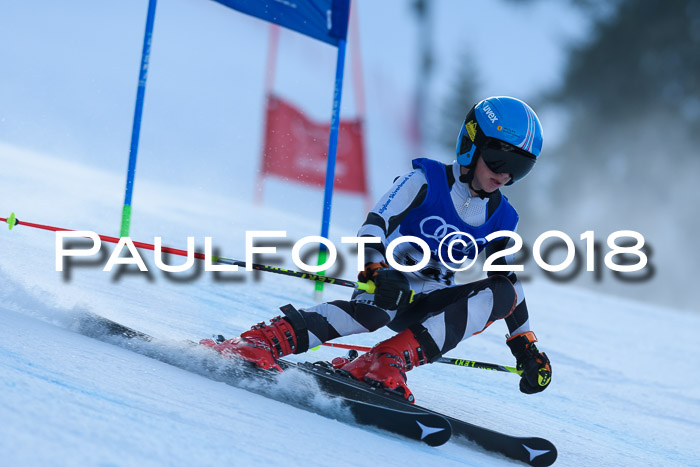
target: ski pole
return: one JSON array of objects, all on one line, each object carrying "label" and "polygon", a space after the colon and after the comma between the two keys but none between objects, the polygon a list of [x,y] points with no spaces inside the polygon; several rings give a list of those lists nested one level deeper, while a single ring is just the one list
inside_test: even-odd
[{"label": "ski pole", "polygon": [[[365,283],[357,281],[352,281],[344,279],[325,276],[282,268],[266,265],[252,263],[251,267],[256,270],[301,278],[313,281],[317,281],[337,285],[363,290],[373,294],[375,290],[375,285],[371,280]],[[243,261],[220,257],[216,256],[212,256],[212,260],[221,264],[241,266],[245,267],[246,263]]]},{"label": "ski pole", "polygon": [[[435,362],[465,367],[512,373],[520,375],[523,372],[513,367],[496,364],[463,359],[441,357],[435,361]],[[349,350],[354,350],[364,352],[371,350],[371,347],[360,346],[338,343],[327,342],[322,344],[324,346]]]},{"label": "ski pole", "polygon": [[475,361],[471,360],[440,357],[437,362],[441,363],[473,368],[496,371],[513,373],[516,374],[521,375],[523,371],[513,367],[490,363]]},{"label": "ski pole", "polygon": [[[371,280],[365,283],[357,281],[352,281],[344,279],[325,276],[266,265],[251,263],[252,269],[267,272],[290,276],[315,281],[352,288],[365,291],[369,293],[374,293],[375,289],[375,285]],[[11,213],[8,218],[0,218],[0,221],[8,223],[10,231],[15,225],[21,225],[34,228],[52,231],[74,231],[74,230],[39,224],[32,223],[21,221],[15,217],[15,213]],[[220,264],[233,265],[245,267],[247,262],[216,256],[212,256],[212,262],[216,262]],[[188,252],[184,250],[167,247],[162,247],[161,251],[181,256],[188,257]],[[140,242],[132,242],[135,247],[142,249],[155,250],[155,246],[151,244]],[[97,235],[101,240],[115,244],[119,242],[119,238],[101,235]],[[194,257],[201,260],[206,260],[205,254],[195,252]]]}]

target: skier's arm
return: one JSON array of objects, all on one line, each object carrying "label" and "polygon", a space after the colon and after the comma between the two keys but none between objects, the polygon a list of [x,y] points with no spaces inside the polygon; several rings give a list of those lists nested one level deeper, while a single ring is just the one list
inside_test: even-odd
[{"label": "skier's arm", "polygon": [[[510,334],[514,335],[530,331],[529,315],[524,295],[522,283],[517,277],[516,273],[512,271],[489,271],[488,276],[496,275],[497,274],[506,276],[514,286],[517,296],[517,304],[512,314],[505,319]],[[486,255],[488,257],[511,246],[514,240],[508,237],[504,237],[489,244],[486,249]],[[513,255],[508,255],[497,258],[493,263],[495,265],[506,265],[513,264]]]},{"label": "skier's arm", "polygon": [[374,263],[379,263],[386,260],[386,253],[385,248],[388,243],[387,238],[395,231],[399,224],[412,209],[420,205],[425,199],[427,191],[427,180],[422,170],[415,170],[397,178],[388,192],[384,194],[370,211],[364,223],[358,231],[358,236],[363,237],[371,236],[380,238],[381,243],[369,244],[365,245],[365,264]]},{"label": "skier's arm", "polygon": [[[495,272],[488,272],[489,276],[496,274],[505,275],[514,285],[517,296],[517,304],[512,314],[505,319],[511,336],[506,341],[517,362],[517,368],[523,371],[520,382],[520,391],[527,394],[537,393],[546,389],[551,381],[552,371],[550,362],[546,354],[540,352],[535,343],[537,339],[534,333],[530,330],[529,316],[523,292],[522,282],[518,280],[516,272]],[[513,239],[505,237],[489,244],[486,249],[488,256],[511,246]],[[513,264],[513,255],[508,255],[497,259],[494,263],[500,265]]]}]

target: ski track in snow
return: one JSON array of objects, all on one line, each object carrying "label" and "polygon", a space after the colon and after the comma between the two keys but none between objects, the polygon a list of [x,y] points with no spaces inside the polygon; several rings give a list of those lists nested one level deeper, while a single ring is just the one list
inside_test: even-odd
[{"label": "ski track in snow", "polygon": [[[5,465],[186,465],[212,463],[292,465],[508,465],[510,461],[454,442],[436,449],[376,430],[354,427],[212,379],[212,374],[192,372],[200,361],[212,361],[204,352],[184,352],[183,339],[197,340],[218,333],[234,335],[279,313],[278,306],[291,302],[300,307],[312,305],[312,285],[297,279],[264,274],[258,282],[239,272],[237,281],[217,282],[209,272],[179,284],[159,272],[116,275],[101,271],[102,265],[73,267],[70,280],[55,270],[54,234],[19,226],[12,231],[0,230],[0,320],[0,447]],[[514,375],[434,364],[409,372],[409,382],[420,404],[498,430],[522,436],[542,436],[554,442],[559,451],[558,465],[700,465],[700,421],[700,379],[697,370],[699,316],[565,287],[535,283],[525,286],[533,327],[553,364],[553,383],[547,391],[530,397],[519,393]],[[121,174],[113,175],[2,145],[0,165],[13,168],[14,177],[2,179],[2,210],[15,210],[19,219],[113,235],[119,218]],[[140,181],[132,238],[150,242],[155,235],[164,236],[164,244],[181,248],[187,235],[212,236],[226,257],[243,257],[244,230],[288,230],[290,238],[316,234],[317,220],[298,219],[268,207],[254,207],[210,193]],[[74,333],[76,318],[88,310],[163,339],[158,348],[130,350],[128,345],[113,345]],[[503,338],[505,324],[496,323],[484,333],[460,344],[449,356],[513,364]],[[387,330],[342,339],[360,345],[371,345],[391,335]],[[289,359],[300,361],[329,359],[341,352],[326,348]],[[302,377],[287,375],[290,391],[314,391]],[[326,300],[349,297],[347,289],[327,287]],[[53,176],[44,177],[31,168],[44,166]],[[332,240],[354,232],[331,231]],[[229,220],[218,215],[225,209],[236,214]],[[289,395],[278,391],[272,396],[283,400]],[[26,188],[41,183],[45,191]],[[152,252],[143,255],[152,267]],[[85,180],[78,191],[74,179]],[[317,404],[333,404],[320,396]]]}]

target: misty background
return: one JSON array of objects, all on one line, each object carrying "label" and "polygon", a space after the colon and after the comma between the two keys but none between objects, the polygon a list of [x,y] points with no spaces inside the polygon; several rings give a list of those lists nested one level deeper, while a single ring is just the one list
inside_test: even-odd
[{"label": "misty background", "polygon": [[[503,190],[521,215],[519,231],[529,246],[544,230],[562,230],[574,240],[583,261],[586,247],[579,234],[593,229],[604,253],[606,236],[617,230],[636,230],[646,237],[650,264],[642,274],[616,275],[598,263],[599,273],[562,271],[557,277],[572,276],[565,283],[696,311],[700,293],[690,284],[700,258],[697,243],[700,162],[695,153],[700,137],[700,57],[700,1],[492,0],[389,0],[383,1],[353,0],[360,34],[350,39],[341,115],[354,117],[359,113],[351,57],[359,47],[365,92],[366,154],[371,198],[381,197],[396,176],[409,170],[412,157],[429,156],[450,163],[462,119],[475,102],[490,95],[511,95],[527,101],[541,117],[545,141],[539,162],[527,179]],[[158,0],[136,175],[132,237],[147,241],[168,234],[140,227],[139,180],[165,180],[217,195],[252,203],[261,151],[265,68],[269,25],[207,0]],[[126,173],[147,0],[125,0],[120,2],[0,0],[0,147],[1,152],[17,147],[110,171]],[[336,49],[288,31],[282,31],[274,90],[320,121],[329,120]],[[2,180],[13,175],[11,166],[0,169],[0,210],[4,216],[15,210],[20,219],[90,231],[89,221],[76,226],[71,206],[56,204],[52,216],[37,219],[18,191],[5,190]],[[307,217],[321,217],[322,191],[317,189],[316,204],[294,202],[312,189],[269,178],[264,185],[264,203]],[[366,215],[364,199],[335,193],[331,225],[356,230]],[[236,203],[218,217],[195,219],[199,227],[227,218],[235,231]],[[90,196],[95,180],[75,179],[76,196]],[[531,259],[525,263],[530,280],[557,280],[540,272]],[[118,234],[121,203],[103,214],[114,219],[114,235]],[[173,210],[189,200],[172,197],[162,207]],[[124,185],[113,186],[114,193],[123,197]],[[184,239],[171,238],[173,246],[184,245]],[[230,257],[243,252],[225,250]]]}]

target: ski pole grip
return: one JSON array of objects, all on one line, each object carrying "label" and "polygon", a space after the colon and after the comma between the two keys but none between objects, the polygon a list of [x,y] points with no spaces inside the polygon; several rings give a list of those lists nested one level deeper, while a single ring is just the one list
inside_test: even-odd
[{"label": "ski pole grip", "polygon": [[373,281],[370,280],[365,283],[361,282],[357,282],[357,289],[360,290],[366,291],[367,293],[374,294],[376,289],[376,286]]}]

